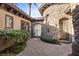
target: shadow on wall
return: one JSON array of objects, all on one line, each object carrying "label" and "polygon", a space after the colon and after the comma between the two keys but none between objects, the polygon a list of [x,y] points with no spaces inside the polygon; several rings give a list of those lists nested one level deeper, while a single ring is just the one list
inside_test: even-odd
[{"label": "shadow on wall", "polygon": [[[62,31],[62,33],[60,32],[60,29],[58,29],[58,28],[47,24],[42,24],[42,33],[41,33],[41,37],[44,40],[50,41],[50,42],[54,40],[57,40],[64,43],[70,43],[72,40],[71,40],[72,39],[72,35],[66,32]],[[64,40],[64,41],[61,40]],[[64,42],[65,41],[65,42]]]},{"label": "shadow on wall", "polygon": [[72,11],[72,15],[73,23],[74,31],[74,35],[75,37],[74,36],[75,39],[73,43],[72,44],[72,54],[78,56],[79,56],[79,5],[77,5]]}]

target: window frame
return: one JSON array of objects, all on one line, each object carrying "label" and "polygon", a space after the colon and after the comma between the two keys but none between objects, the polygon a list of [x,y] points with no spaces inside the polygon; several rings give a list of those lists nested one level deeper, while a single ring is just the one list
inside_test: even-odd
[{"label": "window frame", "polygon": [[[9,15],[5,15],[5,28],[13,28],[13,17]],[[12,18],[11,21],[12,24],[11,27],[8,27],[7,24],[7,17],[11,17]]]}]

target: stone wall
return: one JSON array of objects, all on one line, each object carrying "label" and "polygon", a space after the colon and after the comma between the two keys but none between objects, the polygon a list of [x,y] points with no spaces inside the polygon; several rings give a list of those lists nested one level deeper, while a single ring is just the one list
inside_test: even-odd
[{"label": "stone wall", "polygon": [[[45,17],[44,22],[45,25],[46,23],[46,16],[49,15],[48,17],[49,23],[49,27],[50,25],[52,27],[52,30],[51,29],[50,32],[52,31],[53,34],[53,38],[54,37],[58,39],[62,38],[61,37],[59,26],[59,23],[60,19],[64,18],[68,18],[68,22],[65,23],[68,24],[67,29],[67,31],[65,32],[69,33],[70,36],[72,36],[72,31],[73,27],[72,26],[72,22],[71,15],[69,15],[64,12],[68,6],[71,6],[68,4],[54,4],[48,7],[48,8],[44,10],[43,15]],[[55,29],[57,30],[53,30],[53,27]]]}]

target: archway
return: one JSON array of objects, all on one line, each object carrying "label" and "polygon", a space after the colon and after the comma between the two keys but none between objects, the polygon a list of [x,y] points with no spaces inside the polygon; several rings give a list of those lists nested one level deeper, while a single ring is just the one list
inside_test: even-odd
[{"label": "archway", "polygon": [[69,39],[69,20],[68,22],[69,19],[65,17],[63,19],[62,17],[59,21],[59,25],[60,35],[60,39],[70,40]]}]

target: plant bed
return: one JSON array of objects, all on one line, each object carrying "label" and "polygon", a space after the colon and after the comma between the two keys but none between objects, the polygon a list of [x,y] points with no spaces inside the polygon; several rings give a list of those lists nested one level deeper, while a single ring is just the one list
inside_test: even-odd
[{"label": "plant bed", "polygon": [[[8,53],[9,56],[12,52],[12,54],[16,54],[20,52],[22,49],[23,51],[24,46],[25,46],[29,36],[30,36],[29,32],[26,30],[1,30],[0,33],[0,39],[2,42],[0,44],[0,48],[4,49],[2,50],[0,50],[1,54],[0,52],[0,55],[6,55]],[[17,52],[14,52],[15,51]]]}]

